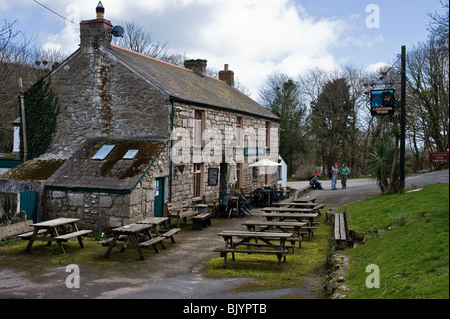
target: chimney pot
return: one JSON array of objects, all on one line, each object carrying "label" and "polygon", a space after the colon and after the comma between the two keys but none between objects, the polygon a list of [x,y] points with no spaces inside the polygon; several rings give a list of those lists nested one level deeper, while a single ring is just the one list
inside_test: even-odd
[{"label": "chimney pot", "polygon": [[220,71],[219,72],[219,79],[227,83],[228,85],[233,86],[234,86],[234,72],[230,70],[229,69],[229,65],[227,64],[224,65],[224,70]]},{"label": "chimney pot", "polygon": [[104,19],[104,14],[105,10],[103,6],[101,1],[100,0],[96,8],[97,19]]},{"label": "chimney pot", "polygon": [[90,47],[97,49],[102,46],[110,47],[112,38],[111,32],[112,26],[111,21],[104,19],[104,12],[105,10],[100,0],[96,8],[97,19],[89,20],[85,20],[80,22],[80,33],[81,41],[80,45],[82,49],[86,49]]}]

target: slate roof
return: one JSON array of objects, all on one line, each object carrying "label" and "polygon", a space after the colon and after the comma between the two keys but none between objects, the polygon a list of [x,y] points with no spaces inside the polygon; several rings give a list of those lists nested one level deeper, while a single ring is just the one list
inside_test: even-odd
[{"label": "slate roof", "polygon": [[173,65],[135,52],[112,45],[111,48],[112,53],[122,61],[122,63],[139,74],[155,86],[158,90],[163,92],[171,98],[229,110],[260,117],[276,121],[280,120],[278,116],[254,101],[246,95],[222,81],[208,76],[202,77],[195,73],[191,70]]},{"label": "slate roof", "polygon": [[[89,140],[80,146],[71,158],[68,159],[48,181],[47,188],[54,189],[96,189],[100,191],[106,191],[131,192],[145,173],[164,146],[167,141],[141,140],[125,140],[101,139],[99,140]],[[104,160],[93,160],[92,158],[103,145],[116,145],[106,157]],[[139,151],[133,159],[122,159],[129,149],[135,149]]]}]

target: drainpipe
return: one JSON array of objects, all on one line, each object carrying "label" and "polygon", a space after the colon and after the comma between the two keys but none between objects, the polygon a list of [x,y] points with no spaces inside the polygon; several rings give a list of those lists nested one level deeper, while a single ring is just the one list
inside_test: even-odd
[{"label": "drainpipe", "polygon": [[19,81],[20,96],[21,106],[21,116],[23,139],[23,151],[24,153],[23,162],[27,162],[27,147],[26,128],[25,114],[24,95],[23,86],[22,82],[22,78],[20,76]]},{"label": "drainpipe", "polygon": [[169,138],[170,138],[170,158],[169,177],[169,201],[171,204],[172,200],[172,190],[173,166],[172,155],[173,141],[172,137],[174,122],[174,100],[172,99],[170,99],[171,107],[171,126]]}]

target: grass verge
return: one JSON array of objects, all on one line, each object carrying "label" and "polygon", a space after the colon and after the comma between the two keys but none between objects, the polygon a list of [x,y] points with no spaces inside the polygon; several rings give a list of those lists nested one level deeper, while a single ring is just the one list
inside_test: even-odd
[{"label": "grass verge", "polygon": [[[435,184],[426,186],[420,191],[402,195],[393,195],[381,196],[352,204],[348,205],[351,223],[355,231],[359,234],[370,234],[374,236],[372,240],[353,249],[342,252],[349,257],[349,268],[346,278],[346,284],[349,289],[347,297],[353,299],[432,299],[449,298],[449,184]],[[377,265],[379,269],[379,288],[367,288],[366,280],[371,272],[366,272],[367,265]]]}]

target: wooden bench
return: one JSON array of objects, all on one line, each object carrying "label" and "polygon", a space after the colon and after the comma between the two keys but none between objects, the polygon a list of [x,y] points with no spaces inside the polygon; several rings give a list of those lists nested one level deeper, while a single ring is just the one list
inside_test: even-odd
[{"label": "wooden bench", "polygon": [[56,240],[63,241],[67,241],[72,238],[78,237],[79,241],[81,236],[84,236],[90,233],[92,233],[92,230],[80,230],[78,231],[65,234],[55,237]]},{"label": "wooden bench", "polygon": [[350,223],[347,206],[344,213],[334,213],[334,234],[335,250],[342,249],[348,246],[352,243],[353,239],[353,232],[352,227]]},{"label": "wooden bench", "polygon": [[281,259],[284,258],[284,262],[286,262],[286,255],[289,251],[287,249],[283,250],[275,250],[255,249],[245,249],[223,248],[217,248],[213,250],[216,252],[220,252],[221,257],[224,257],[223,268],[226,268],[226,264],[227,258],[228,253],[232,253],[232,260],[236,260],[234,254],[237,253],[244,253],[251,254],[255,253],[264,254],[276,254],[278,259],[278,270],[282,269],[281,268]]},{"label": "wooden bench", "polygon": [[81,236],[84,236],[90,234],[88,233],[92,233],[92,230],[79,230],[75,232],[72,232],[58,236],[54,238],[58,243],[63,250],[61,243],[62,242],[67,242],[69,239],[74,238],[76,237],[78,241],[81,248],[85,248],[84,247]]},{"label": "wooden bench", "polygon": [[314,235],[314,230],[317,228],[314,226],[303,226],[302,228],[301,226],[301,230],[305,230],[307,232],[302,232],[299,234],[304,235],[306,235],[307,233],[308,237],[313,237]]},{"label": "wooden bench", "polygon": [[[104,247],[108,247],[112,242],[114,238],[112,237],[107,239],[106,239],[102,241],[98,242],[98,244],[100,244]],[[127,236],[125,235],[121,235],[118,237],[118,241],[125,241],[125,240]],[[116,245],[117,247],[117,244]]]},{"label": "wooden bench", "polygon": [[180,230],[180,228],[173,228],[163,233],[160,233],[160,235],[166,239],[170,239],[172,243],[175,243],[175,240],[173,235],[178,233]]},{"label": "wooden bench", "polygon": [[[139,244],[140,247],[147,248],[150,246],[152,246],[155,252],[158,253],[160,252],[159,249],[156,244],[163,241],[165,237],[161,237],[163,236],[159,237],[155,237],[151,239],[146,241]],[[162,247],[165,248],[165,246]]]},{"label": "wooden bench", "polygon": [[336,213],[335,215],[334,232],[334,236],[335,246],[336,250],[342,248],[344,243],[346,243],[347,238],[346,237],[345,227],[344,214],[342,213]]},{"label": "wooden bench", "polygon": [[[18,237],[25,240],[29,240],[33,234],[34,232],[32,231],[30,232],[29,232],[17,235],[17,237]],[[39,229],[37,235],[39,235],[47,232],[47,230],[45,229]]]},{"label": "wooden bench", "polygon": [[196,210],[191,210],[188,206],[188,205],[184,203],[180,204],[166,203],[166,206],[168,214],[169,219],[176,219],[177,226],[175,227],[180,228],[181,222],[182,219],[185,225],[186,224],[187,218],[193,216],[198,215],[198,211]]},{"label": "wooden bench", "polygon": [[202,213],[192,217],[191,219],[193,223],[192,228],[194,230],[202,230],[202,227],[206,227],[205,228],[209,225],[211,225],[211,221],[212,213],[206,212],[207,213]]}]

